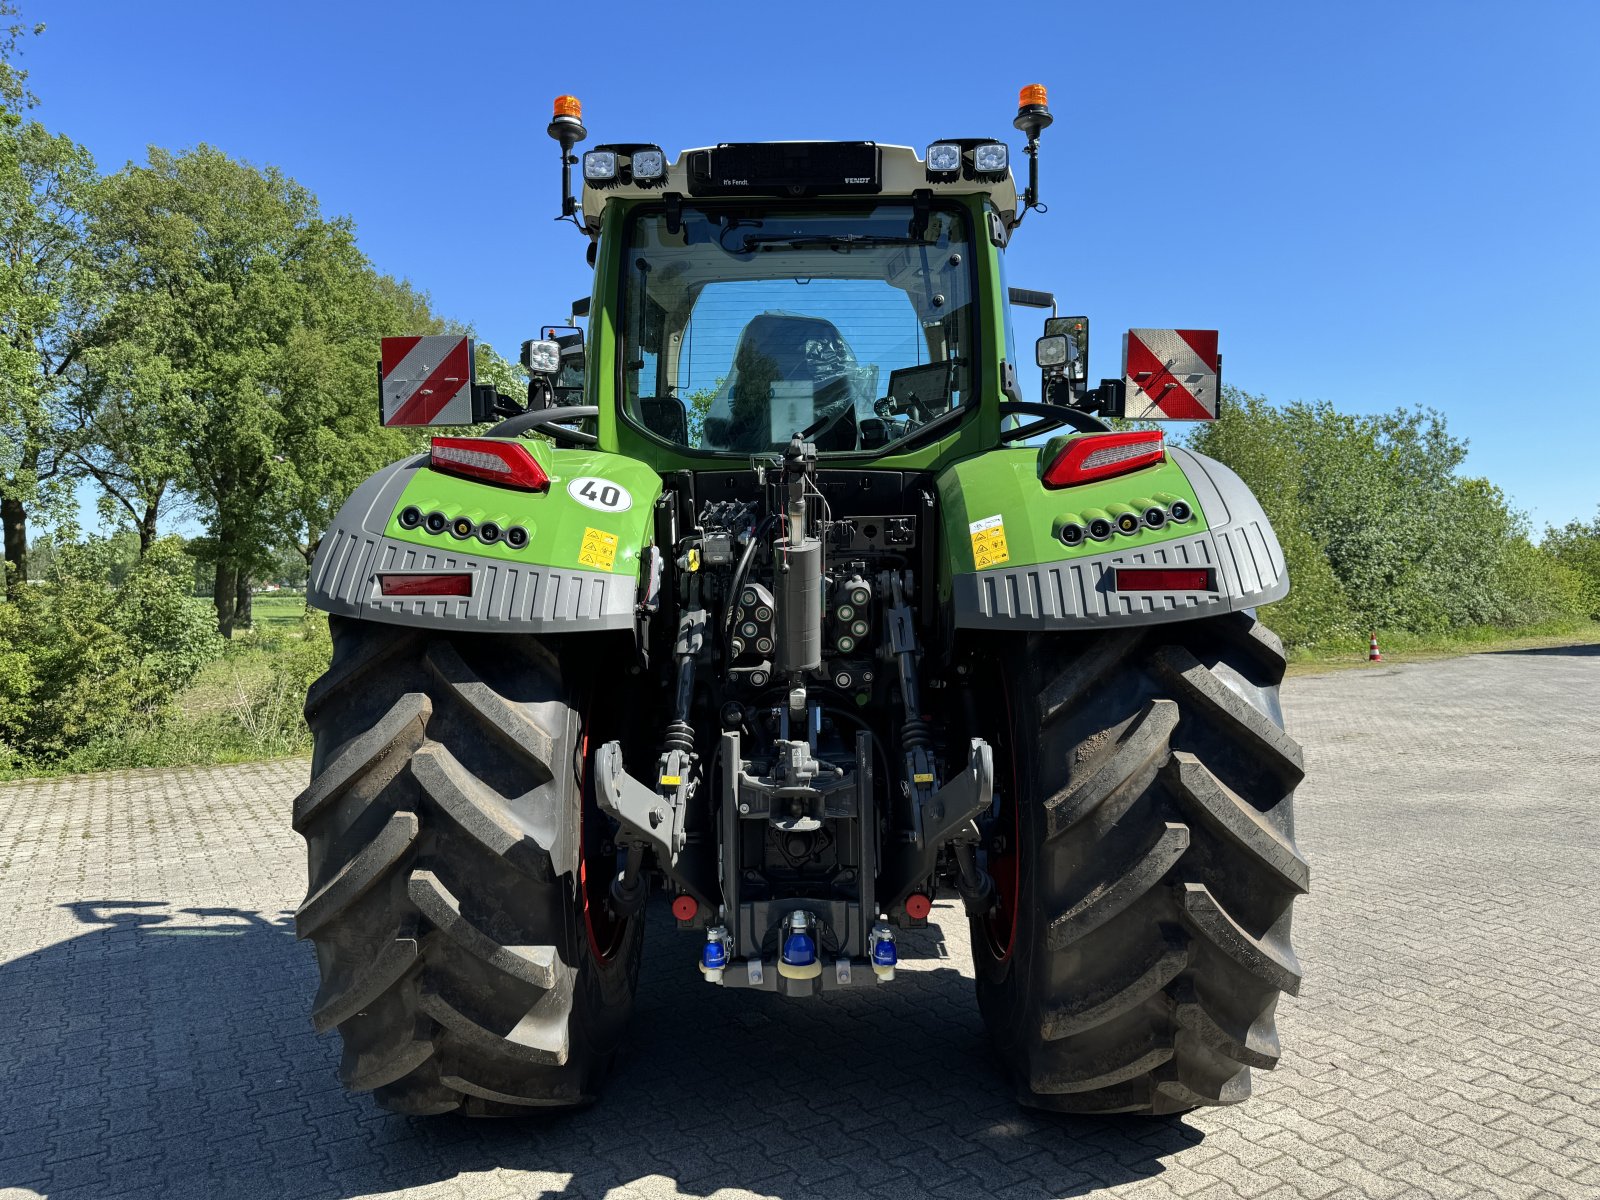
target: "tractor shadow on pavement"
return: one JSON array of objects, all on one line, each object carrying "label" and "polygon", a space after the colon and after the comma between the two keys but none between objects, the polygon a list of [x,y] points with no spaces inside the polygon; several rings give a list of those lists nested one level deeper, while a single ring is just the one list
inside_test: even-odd
[{"label": "tractor shadow on pavement", "polygon": [[1574,645],[1491,651],[1494,655],[1533,656],[1591,657],[1600,656],[1600,643],[1587,643]]},{"label": "tractor shadow on pavement", "polygon": [[[0,1078],[0,1186],[61,1199],[81,1197],[351,1198],[456,1181],[447,1194],[600,1197],[617,1188],[627,1196],[708,1197],[725,1189],[781,1197],[1001,1195],[1026,1199],[1085,1195],[1163,1172],[1164,1160],[1201,1141],[1202,1132],[1180,1119],[1073,1119],[1022,1110],[990,1062],[969,979],[948,965],[937,927],[902,938],[903,968],[895,984],[872,993],[803,1002],[728,993],[704,984],[695,968],[695,946],[663,914],[652,920],[630,1045],[599,1106],[569,1115],[500,1122],[396,1117],[339,1088],[336,1039],[315,1037],[305,1016],[316,976],[310,947],[296,943],[287,915],[173,907],[154,901],[112,900],[69,905],[90,931],[0,966]],[[933,918],[964,938],[958,907],[940,905]]]}]

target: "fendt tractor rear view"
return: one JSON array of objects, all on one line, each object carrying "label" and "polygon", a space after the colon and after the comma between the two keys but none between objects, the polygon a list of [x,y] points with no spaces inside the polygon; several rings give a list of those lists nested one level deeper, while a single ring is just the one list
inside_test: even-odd
[{"label": "fendt tractor rear view", "polygon": [[[724,143],[671,157],[653,143],[615,143],[587,150],[578,100],[559,97],[548,132],[560,143],[562,214],[587,237],[593,294],[522,350],[531,386],[515,399],[475,380],[466,338],[386,338],[379,371],[385,424],[477,426],[375,474],[353,493],[320,545],[309,598],[331,616],[334,661],[305,704],[315,743],[311,782],[293,807],[309,853],[309,892],[296,918],[321,967],[312,1021],[342,1035],[342,1081],[400,1112],[502,1115],[590,1102],[623,1038],[636,988],[646,910],[658,893],[681,934],[681,968],[712,986],[799,998],[896,987],[897,955],[940,897],[964,906],[982,1015],[1021,1103],[1069,1113],[1170,1113],[1246,1097],[1251,1071],[1278,1061],[1275,1005],[1302,975],[1290,943],[1290,905],[1309,885],[1291,819],[1302,754],[1281,727],[1282,648],[1254,611],[1288,591],[1282,552],[1258,502],[1230,470],[1167,442],[1151,421],[1215,417],[1220,387],[1214,330],[1130,330],[1121,375],[1090,384],[1086,318],[1056,316],[1051,295],[1006,287],[1005,251],[1039,196],[1039,136],[1051,121],[1043,86],[1020,96],[1028,182],[1019,195],[1004,139],[951,137],[915,150],[870,142]],[[1036,346],[1040,399],[1022,400],[1010,305],[1050,309]]]}]

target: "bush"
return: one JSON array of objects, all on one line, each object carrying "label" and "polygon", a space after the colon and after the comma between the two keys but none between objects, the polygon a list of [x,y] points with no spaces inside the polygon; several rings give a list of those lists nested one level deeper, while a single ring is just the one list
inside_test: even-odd
[{"label": "bush", "polygon": [[25,588],[0,613],[0,766],[26,760],[48,764],[99,738],[158,723],[165,717],[175,696],[221,648],[207,603],[189,595],[193,568],[175,539],[160,540],[118,583],[116,549],[107,537],[57,548],[48,580]]},{"label": "bush", "polygon": [[[1284,547],[1292,582],[1289,598],[1273,607],[1271,621],[1289,644],[1305,647],[1382,627],[1434,635],[1488,624],[1519,625],[1582,615],[1585,607],[1577,569],[1529,543],[1524,520],[1489,481],[1459,476],[1467,445],[1450,435],[1442,414],[1416,408],[1371,417],[1337,412],[1325,402],[1274,407],[1265,398],[1231,390],[1221,419],[1198,428],[1189,438],[1192,447],[1231,466],[1261,499]],[[1600,596],[1599,552],[1593,561]]]},{"label": "bush", "polygon": [[1578,602],[1586,616],[1600,621],[1600,514],[1588,525],[1576,520],[1559,529],[1547,527],[1540,549],[1571,575],[1579,592]]}]

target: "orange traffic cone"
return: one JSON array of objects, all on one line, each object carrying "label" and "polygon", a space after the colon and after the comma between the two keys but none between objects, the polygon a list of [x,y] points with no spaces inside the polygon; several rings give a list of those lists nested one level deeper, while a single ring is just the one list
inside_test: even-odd
[{"label": "orange traffic cone", "polygon": [[1370,634],[1369,656],[1368,662],[1379,662],[1383,661],[1375,631]]}]

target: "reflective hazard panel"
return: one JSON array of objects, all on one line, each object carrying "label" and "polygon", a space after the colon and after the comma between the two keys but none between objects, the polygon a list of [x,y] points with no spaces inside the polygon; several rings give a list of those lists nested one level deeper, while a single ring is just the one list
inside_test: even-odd
[{"label": "reflective hazard panel", "polygon": [[380,381],[382,423],[386,426],[445,425],[469,425],[473,423],[473,352],[470,338],[449,335],[383,338],[381,342]]},{"label": "reflective hazard panel", "polygon": [[1220,361],[1218,353],[1218,334],[1216,330],[1130,329],[1124,341],[1124,416],[1131,419],[1212,420],[1218,415],[1220,388]]}]

